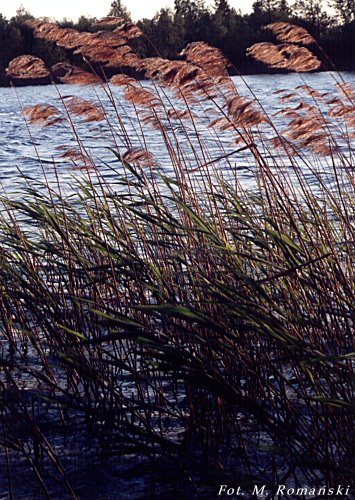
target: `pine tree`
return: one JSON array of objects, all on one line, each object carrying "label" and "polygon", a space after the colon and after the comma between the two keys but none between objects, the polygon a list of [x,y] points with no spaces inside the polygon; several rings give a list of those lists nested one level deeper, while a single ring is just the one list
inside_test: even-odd
[{"label": "pine tree", "polygon": [[354,21],[355,21],[355,0],[332,0],[329,2],[330,6],[334,8],[337,14],[338,20],[342,23],[348,25]]},{"label": "pine tree", "polygon": [[116,0],[112,1],[110,9],[108,15],[110,16],[121,17],[127,21],[131,19],[131,15],[127,8],[121,3],[121,0]]},{"label": "pine tree", "polygon": [[323,10],[323,0],[297,0],[293,5],[293,13],[298,17],[304,19],[313,25],[319,33],[329,25],[329,17],[327,13]]},{"label": "pine tree", "polygon": [[228,0],[215,0],[215,11],[216,13],[219,12],[223,15],[230,13],[231,9],[230,4],[229,6]]},{"label": "pine tree", "polygon": [[287,0],[256,0],[253,5],[253,14],[263,19],[263,22],[271,22],[277,20],[285,20],[289,18],[290,12],[290,8]]},{"label": "pine tree", "polygon": [[281,0],[279,1],[278,10],[280,14],[280,17],[284,19],[284,20],[288,19],[291,13],[291,9],[287,0]]}]

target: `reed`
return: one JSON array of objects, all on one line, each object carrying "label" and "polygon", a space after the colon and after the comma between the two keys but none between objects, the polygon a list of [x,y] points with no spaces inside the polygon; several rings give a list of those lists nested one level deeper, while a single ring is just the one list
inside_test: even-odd
[{"label": "reed", "polygon": [[[65,430],[78,425],[105,439],[110,436],[113,453],[134,449],[151,457],[168,453],[188,476],[201,459],[191,458],[198,449],[221,477],[242,477],[245,484],[294,485],[350,484],[353,464],[354,296],[354,193],[352,152],[354,92],[338,78],[338,96],[321,94],[301,82],[297,89],[279,92],[288,129],[278,130],[274,117],[258,101],[241,95],[227,72],[228,62],[218,50],[199,42],[184,49],[184,60],[140,59],[128,42],[140,34],[135,26],[111,18],[101,21],[110,29],[80,35],[45,22],[33,26],[38,35],[84,55],[92,67],[116,65],[142,70],[153,83],[148,87],[131,76],[115,75],[110,83],[98,83],[108,99],[110,111],[100,104],[62,96],[60,106],[36,105],[24,110],[32,124],[72,127],[78,146],[58,153],[81,170],[70,196],[63,194],[62,187],[30,181],[20,200],[4,195],[1,199],[0,239],[1,333],[0,384],[3,433],[1,439],[7,456],[19,452],[30,464],[45,496],[51,497],[49,476],[42,472],[50,469],[74,498],[76,493],[46,425],[45,412]],[[282,45],[258,44],[249,53],[273,66],[303,71],[320,67],[315,55],[295,43],[313,43],[313,39],[299,27],[271,25]],[[106,122],[112,134],[115,183],[109,181],[86,149],[73,118]],[[134,138],[125,127],[115,86],[122,87],[124,98],[132,105],[138,119]],[[169,175],[146,145],[151,127],[164,143]],[[244,188],[238,170],[238,161],[248,164],[256,180],[253,189]],[[64,81],[86,84],[95,83],[83,70],[71,69]],[[221,137],[232,137],[237,149],[225,152]],[[201,497],[208,490],[195,483]],[[186,144],[182,148],[178,128]]]}]

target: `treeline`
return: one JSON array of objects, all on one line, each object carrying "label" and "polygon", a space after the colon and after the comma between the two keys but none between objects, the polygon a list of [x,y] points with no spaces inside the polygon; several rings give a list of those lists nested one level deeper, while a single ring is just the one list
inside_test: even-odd
[{"label": "treeline", "polygon": [[[246,56],[246,48],[257,42],[271,40],[271,34],[262,29],[267,23],[278,21],[289,21],[308,29],[339,70],[355,70],[355,0],[297,0],[291,3],[286,0],[258,0],[254,2],[252,12],[245,15],[230,6],[228,0],[215,0],[213,7],[207,7],[204,0],[175,0],[173,9],[163,8],[151,19],[141,19],[137,24],[147,36],[142,38],[135,43],[140,56],[149,57],[158,55],[169,58],[176,58],[181,50],[190,42],[202,40],[221,49],[241,73],[252,73],[265,71],[265,67],[260,65]],[[12,19],[7,20],[0,13],[0,84],[6,83],[5,70],[10,60],[19,55],[32,54],[43,59],[47,66],[60,62],[80,64],[73,54],[47,41],[35,39],[30,28],[24,22],[34,17],[22,7]],[[81,16],[76,24],[65,19],[57,23],[64,27],[70,27],[83,31],[94,31],[93,19]],[[113,0],[109,14],[130,19],[130,14],[120,0]],[[323,57],[325,69],[332,69],[332,63]]]}]

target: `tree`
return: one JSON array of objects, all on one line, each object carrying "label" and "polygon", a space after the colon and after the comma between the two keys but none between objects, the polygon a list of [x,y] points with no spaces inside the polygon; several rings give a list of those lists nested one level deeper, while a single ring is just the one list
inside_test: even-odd
[{"label": "tree", "polygon": [[88,31],[92,31],[92,28],[95,22],[95,19],[90,17],[87,17],[83,15],[81,15],[78,20],[78,22],[74,25],[75,29],[76,29],[81,32]]},{"label": "tree", "polygon": [[209,23],[210,15],[205,6],[204,0],[174,0],[174,24],[177,28],[177,30],[184,39],[185,44],[194,41],[199,40],[204,37],[204,34]]},{"label": "tree", "polygon": [[231,9],[230,4],[229,6],[228,0],[215,0],[215,13],[219,12],[220,13],[224,16],[230,13]]},{"label": "tree", "polygon": [[174,0],[174,13],[176,17],[181,17],[187,22],[193,22],[197,18],[198,14],[198,4],[193,0]]},{"label": "tree", "polygon": [[340,23],[347,25],[354,21],[355,21],[355,0],[332,0],[328,2],[331,8],[332,6],[335,10]]},{"label": "tree", "polygon": [[155,31],[154,42],[157,49],[160,54],[164,57],[168,58],[172,58],[176,57],[177,51],[181,50],[182,46],[179,46],[179,41],[181,45],[181,40],[176,40],[173,19],[173,14],[170,8],[162,8],[158,14],[153,18]]},{"label": "tree", "polygon": [[21,24],[25,22],[25,21],[34,19],[34,16],[22,5],[20,5],[16,11],[16,14],[14,18],[12,18],[13,20],[19,24]]},{"label": "tree", "polygon": [[327,13],[323,10],[323,0],[297,0],[293,5],[293,11],[294,15],[300,18],[305,20],[310,23],[316,28],[318,35],[329,25],[329,17]]},{"label": "tree", "polygon": [[253,14],[255,19],[260,20],[260,24],[263,24],[275,21],[282,20],[288,20],[290,13],[290,8],[287,0],[256,0],[253,5]]},{"label": "tree", "polygon": [[234,31],[231,25],[232,10],[227,0],[215,0],[215,11],[212,17],[212,32],[210,36],[212,40],[212,44],[226,51],[225,42],[229,32],[231,29]]},{"label": "tree", "polygon": [[121,0],[116,0],[112,1],[110,9],[108,15],[110,16],[121,17],[127,21],[131,20],[131,15],[127,8],[121,2]]},{"label": "tree", "polygon": [[291,9],[289,5],[287,0],[280,0],[279,3],[278,9],[280,17],[280,19],[284,20],[288,20],[291,13]]}]

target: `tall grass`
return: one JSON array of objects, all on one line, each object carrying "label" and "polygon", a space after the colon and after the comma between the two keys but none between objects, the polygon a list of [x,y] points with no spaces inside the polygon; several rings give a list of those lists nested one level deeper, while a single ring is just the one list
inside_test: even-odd
[{"label": "tall grass", "polygon": [[[296,91],[280,93],[285,105],[281,112],[289,122],[287,132],[279,130],[256,96],[251,101],[241,96],[225,69],[226,62],[219,52],[199,42],[185,49],[186,61],[138,60],[154,83],[148,88],[132,77],[114,76],[110,84],[101,83],[111,110],[78,98],[62,97],[62,111],[49,106],[34,106],[26,110],[31,121],[52,124],[66,120],[75,135],[78,147],[62,154],[83,170],[68,196],[59,185],[29,181],[20,200],[4,195],[1,200],[0,306],[2,355],[0,361],[2,436],[11,493],[11,454],[16,451],[27,459],[46,497],[51,497],[47,464],[72,497],[76,495],[45,420],[58,421],[63,434],[75,424],[111,442],[112,454],[135,451],[153,457],[168,453],[193,481],[194,462],[204,461],[216,468],[218,479],[241,477],[246,484],[295,485],[350,484],[353,463],[354,303],[354,192],[351,141],[353,137],[353,91],[339,80],[337,97],[322,95],[303,83]],[[77,114],[87,121],[106,120],[112,133],[115,182],[110,182],[87,151],[73,120]],[[123,86],[125,97],[136,112],[136,137],[128,134],[113,85]],[[168,172],[146,148],[151,126],[164,143]],[[239,158],[249,165],[255,180],[253,189],[245,189],[237,168]],[[223,134],[234,139],[237,147],[233,152],[223,150]],[[89,48],[103,50],[96,37]],[[200,496],[208,495],[202,487],[196,486]],[[142,147],[133,147],[138,137]]]}]

